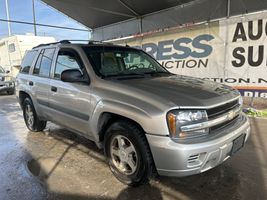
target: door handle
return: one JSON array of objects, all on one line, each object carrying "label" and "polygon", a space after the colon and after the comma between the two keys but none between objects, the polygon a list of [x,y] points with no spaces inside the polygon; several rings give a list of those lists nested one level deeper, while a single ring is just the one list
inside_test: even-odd
[{"label": "door handle", "polygon": [[51,91],[56,92],[57,92],[57,87],[53,86],[51,86]]},{"label": "door handle", "polygon": [[28,84],[31,86],[33,86],[35,84],[31,81],[30,80]]}]

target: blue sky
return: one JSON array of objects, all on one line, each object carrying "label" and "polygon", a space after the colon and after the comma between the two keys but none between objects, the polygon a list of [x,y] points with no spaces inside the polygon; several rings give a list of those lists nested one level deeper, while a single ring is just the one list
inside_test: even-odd
[{"label": "blue sky", "polygon": [[[50,24],[53,25],[71,27],[76,28],[85,29],[85,27],[73,20],[61,13],[48,6],[39,0],[35,0],[36,23]],[[9,5],[10,19],[13,20],[33,22],[32,5],[32,0],[9,0]],[[60,29],[44,27],[37,26],[37,34],[43,36],[43,35],[52,36],[58,40],[67,39],[81,39],[85,40],[89,38],[89,33],[87,32],[76,31]],[[34,29],[32,25],[27,25],[11,23],[11,28],[12,34],[18,34],[33,33]],[[0,22],[0,38],[8,35],[7,23],[3,22]],[[0,19],[6,19],[5,0],[0,0]]]}]

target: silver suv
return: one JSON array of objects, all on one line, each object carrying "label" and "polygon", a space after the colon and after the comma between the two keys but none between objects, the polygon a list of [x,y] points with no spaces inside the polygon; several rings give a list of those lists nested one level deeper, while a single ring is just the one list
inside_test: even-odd
[{"label": "silver suv", "polygon": [[46,126],[48,120],[67,128],[95,142],[99,148],[103,148],[109,165],[112,172],[121,182],[133,186],[147,182],[153,173],[168,176],[186,176],[200,173],[208,170],[222,163],[243,147],[250,134],[250,127],[248,119],[241,111],[242,101],[239,92],[227,86],[204,80],[186,76],[174,75],[167,71],[152,57],[143,51],[125,46],[119,46],[97,42],[90,42],[86,44],[74,44],[67,41],[37,46],[27,53],[23,61],[20,73],[17,77],[17,85],[16,94],[24,114],[25,123],[30,131],[42,131]]}]

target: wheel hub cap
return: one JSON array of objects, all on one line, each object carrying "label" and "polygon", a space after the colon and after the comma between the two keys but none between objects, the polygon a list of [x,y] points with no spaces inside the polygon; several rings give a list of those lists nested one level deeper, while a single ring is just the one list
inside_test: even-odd
[{"label": "wheel hub cap", "polygon": [[128,156],[127,152],[123,151],[125,150],[120,150],[119,153],[119,157],[120,157],[122,161],[127,161],[128,159],[127,160]]},{"label": "wheel hub cap", "polygon": [[32,127],[34,123],[34,116],[30,105],[27,105],[26,108],[25,113],[26,117],[25,115],[26,119],[26,121],[29,127]]},{"label": "wheel hub cap", "polygon": [[110,149],[112,161],[114,165],[118,170],[126,175],[130,175],[134,173],[136,171],[138,162],[138,159],[135,147],[134,146],[129,139],[121,135],[117,135],[112,139]]}]

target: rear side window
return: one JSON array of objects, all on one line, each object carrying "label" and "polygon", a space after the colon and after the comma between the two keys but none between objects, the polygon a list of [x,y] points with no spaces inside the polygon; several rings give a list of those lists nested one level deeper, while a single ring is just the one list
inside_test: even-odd
[{"label": "rear side window", "polygon": [[23,73],[28,74],[31,66],[35,57],[37,54],[37,50],[33,50],[35,51],[28,51],[24,57],[23,61],[22,62],[20,72]]},{"label": "rear side window", "polygon": [[33,71],[33,74],[38,75],[44,77],[49,77],[51,67],[54,53],[55,49],[53,48],[48,48],[50,49],[45,49],[41,51],[38,57],[38,59],[36,63],[35,67]]}]

